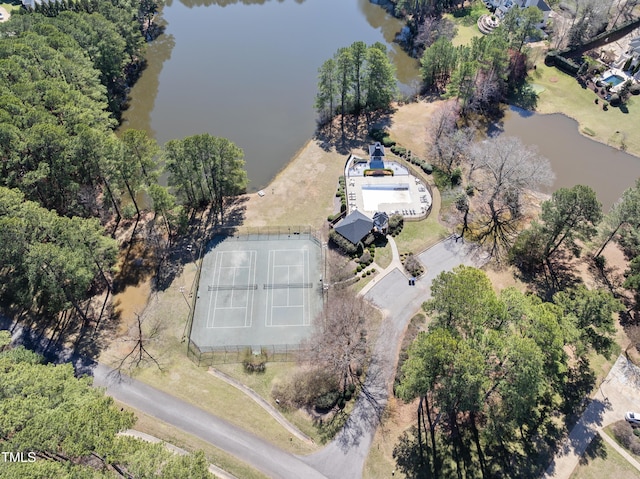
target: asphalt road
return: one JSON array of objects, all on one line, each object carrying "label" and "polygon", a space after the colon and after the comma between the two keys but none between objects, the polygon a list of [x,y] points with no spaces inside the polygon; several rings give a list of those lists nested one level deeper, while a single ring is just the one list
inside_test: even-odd
[{"label": "asphalt road", "polygon": [[333,441],[322,450],[303,459],[331,479],[362,477],[364,464],[392,386],[399,350],[405,329],[410,319],[420,308],[422,303],[430,297],[430,289],[433,279],[443,271],[450,270],[461,264],[478,265],[482,263],[466,245],[450,238],[437,244],[419,255],[420,260],[426,268],[426,274],[412,286],[408,286],[408,278],[398,269],[392,271],[367,292],[365,297],[383,311],[385,316],[373,353],[364,388],[346,425]]},{"label": "asphalt road", "polygon": [[375,345],[364,388],[346,425],[333,441],[322,450],[307,457],[295,456],[209,413],[134,379],[119,376],[108,366],[97,365],[93,371],[95,385],[105,387],[107,393],[120,401],[198,437],[237,457],[273,478],[310,479],[322,478],[337,479],[362,477],[363,467],[388,397],[395,372],[396,361],[404,330],[409,320],[429,296],[431,282],[440,272],[451,269],[461,264],[476,265],[483,263],[462,243],[447,239],[421,254],[420,259],[426,268],[426,274],[413,286],[409,286],[405,276],[398,268],[392,271],[367,292],[366,298],[383,310],[385,315],[378,340]]},{"label": "asphalt road", "polygon": [[119,376],[112,368],[99,364],[93,369],[94,385],[105,387],[107,394],[122,402],[187,432],[235,456],[271,477],[281,479],[325,479],[323,475],[296,457],[253,435],[227,422],[192,405],[127,376]]}]

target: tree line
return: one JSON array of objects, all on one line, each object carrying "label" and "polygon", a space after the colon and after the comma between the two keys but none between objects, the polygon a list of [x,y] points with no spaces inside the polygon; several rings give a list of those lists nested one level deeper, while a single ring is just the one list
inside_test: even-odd
[{"label": "tree line", "polygon": [[461,266],[450,272],[441,273],[432,284],[432,299],[422,304],[433,320],[427,331],[420,333],[409,349],[408,356],[401,369],[401,377],[396,393],[406,401],[420,398],[415,426],[402,437],[394,452],[399,468],[409,477],[459,478],[534,477],[541,473],[560,433],[556,416],[572,413],[593,385],[594,377],[589,367],[588,353],[592,350],[609,356],[615,331],[612,315],[623,307],[610,293],[581,286],[555,294],[549,303],[511,287],[496,293],[485,273],[475,268]]},{"label": "tree line", "polygon": [[500,101],[525,87],[524,82],[526,75],[526,48],[525,41],[536,34],[536,25],[542,21],[542,12],[536,7],[530,7],[525,9],[513,8],[506,14],[499,27],[492,34],[473,38],[470,44],[455,47],[449,37],[441,32],[442,28],[439,22],[430,21],[425,23],[429,29],[433,29],[436,35],[429,35],[429,31],[422,31],[422,37],[427,39],[424,44],[426,48],[420,60],[424,90],[444,93],[445,97],[454,98],[460,105],[460,112],[464,115],[470,111],[476,111],[483,114],[495,113],[496,108]]},{"label": "tree line", "polygon": [[395,70],[387,55],[386,45],[378,42],[368,47],[363,41],[356,41],[351,46],[341,48],[335,53],[334,57],[324,62],[319,70],[318,89],[315,105],[319,115],[321,124],[330,123],[336,114],[341,114],[341,130],[344,135],[345,115],[353,113],[358,118],[362,112],[368,114],[374,111],[387,109],[396,95],[397,89],[395,74]]},{"label": "tree line", "polygon": [[71,477],[76,478],[149,477],[167,477],[210,478],[207,459],[202,451],[183,456],[170,452],[163,444],[152,444],[135,438],[116,435],[134,425],[135,417],[115,404],[112,398],[106,396],[102,390],[91,387],[91,378],[76,378],[72,364],[57,365],[45,364],[42,357],[22,347],[9,348],[10,336],[8,331],[0,331],[0,369],[2,373],[0,444],[5,453],[22,453],[24,462],[3,460],[2,477],[15,478]]},{"label": "tree line", "polygon": [[[5,304],[22,309],[32,305],[35,310],[52,317],[71,307],[86,320],[79,303],[106,286],[110,291],[116,244],[108,238],[102,226],[115,218],[114,236],[122,217],[140,217],[139,192],[147,192],[156,216],[162,216],[169,243],[185,222],[190,210],[211,207],[215,221],[224,221],[224,203],[228,197],[242,192],[247,184],[242,151],[227,140],[205,134],[170,142],[164,152],[144,131],[125,130],[118,137],[114,132],[124,97],[136,70],[143,62],[144,32],[155,4],[151,2],[86,0],[45,3],[36,7],[38,11],[25,11],[0,25],[0,137],[0,195],[4,206],[0,214],[0,236],[4,239],[0,275],[5,279],[0,295]],[[190,187],[206,179],[206,195],[193,195]],[[166,161],[170,187],[163,187],[157,182]]]}]

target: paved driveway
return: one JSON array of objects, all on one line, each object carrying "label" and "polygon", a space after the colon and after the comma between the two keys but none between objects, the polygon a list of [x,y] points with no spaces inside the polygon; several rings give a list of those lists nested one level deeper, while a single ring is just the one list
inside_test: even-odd
[{"label": "paved driveway", "polygon": [[628,362],[623,354],[617,360],[579,421],[573,428],[545,474],[543,479],[568,479],[577,465],[581,457],[593,438],[602,428],[623,418],[626,411],[640,411],[640,370]]},{"label": "paved driveway", "polygon": [[478,265],[482,263],[465,244],[449,238],[427,250],[419,256],[420,260],[426,267],[426,274],[412,286],[408,285],[407,277],[398,269],[391,271],[366,293],[366,298],[382,310],[385,314],[378,339],[375,345],[364,388],[346,425],[333,442],[320,451],[302,459],[331,479],[362,478],[364,464],[392,386],[399,350],[405,329],[411,317],[420,309],[422,302],[430,297],[430,287],[433,280],[440,272],[451,269],[461,264]]}]

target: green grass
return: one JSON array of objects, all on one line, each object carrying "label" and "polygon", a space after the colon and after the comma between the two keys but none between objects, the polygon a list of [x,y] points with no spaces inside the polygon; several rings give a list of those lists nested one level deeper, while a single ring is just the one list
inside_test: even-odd
[{"label": "green grass", "polygon": [[451,21],[456,25],[457,31],[456,36],[453,38],[452,43],[455,47],[463,45],[466,45],[471,43],[472,38],[481,36],[482,34],[475,23],[471,25],[465,25],[462,18],[457,18],[450,14],[446,14],[442,17]]},{"label": "green grass", "polygon": [[392,252],[391,247],[388,243],[383,247],[377,246],[375,250],[375,259],[374,257],[375,264],[377,264],[380,270],[384,269],[391,264],[392,258]]},{"label": "green grass", "polygon": [[215,465],[237,477],[249,479],[266,479],[267,477],[252,467],[241,461],[234,456],[200,439],[174,427],[162,421],[147,415],[122,403],[118,403],[118,405],[134,413],[137,419],[133,429],[146,433],[162,440],[168,443],[191,452],[202,450],[210,463]]},{"label": "green grass", "polygon": [[432,212],[425,220],[412,222],[406,221],[401,232],[395,239],[399,253],[404,253],[411,252],[417,255],[442,239],[449,235],[446,228],[439,223],[436,217],[437,215]]},{"label": "green grass", "polygon": [[609,477],[613,477],[617,479],[636,479],[640,478],[640,471],[637,470],[630,464],[612,447],[607,443],[601,439],[599,435],[596,435],[579,464],[574,470],[569,479],[600,479]]},{"label": "green grass", "polygon": [[294,425],[303,432],[313,439],[316,443],[320,443],[321,439],[319,431],[307,417],[298,411],[284,411],[279,409],[271,393],[274,382],[281,381],[285,381],[293,372],[296,368],[296,363],[292,362],[268,362],[264,373],[246,373],[241,364],[225,364],[215,365],[216,368],[234,378],[253,390],[269,403],[276,408]]},{"label": "green grass", "polygon": [[15,2],[8,2],[0,3],[0,7],[2,7],[6,9],[9,13],[11,13],[20,9],[22,4],[18,1],[13,1]]},{"label": "green grass", "polygon": [[562,113],[575,119],[579,123],[581,132],[598,141],[619,149],[623,149],[635,155],[640,155],[640,131],[637,127],[640,122],[640,96],[630,96],[625,109],[609,107],[607,111],[602,110],[602,102],[595,104],[596,95],[590,89],[583,89],[574,78],[553,67],[547,67],[542,60],[542,55],[537,55],[536,70],[531,70],[529,80],[545,89],[539,95],[536,108],[538,113]]}]

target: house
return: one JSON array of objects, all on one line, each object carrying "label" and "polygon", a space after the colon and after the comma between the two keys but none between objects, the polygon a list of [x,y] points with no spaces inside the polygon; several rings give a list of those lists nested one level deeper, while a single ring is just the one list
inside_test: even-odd
[{"label": "house", "polygon": [[355,210],[348,215],[335,225],[334,229],[338,233],[352,243],[357,244],[370,233],[374,225],[373,220],[358,210]]},{"label": "house", "polygon": [[615,65],[622,70],[627,65],[627,71],[634,75],[635,79],[640,79],[640,56],[640,36],[631,39],[625,53],[623,53]]},{"label": "house", "polygon": [[369,155],[370,157],[369,168],[374,169],[383,169],[385,156],[384,147],[380,142],[377,142],[372,145],[369,145]]},{"label": "house", "polygon": [[540,25],[541,27],[547,22],[551,12],[551,9],[545,0],[487,0],[487,2],[491,7],[495,9],[496,14],[501,17],[512,8],[516,6],[520,8],[536,7],[542,11],[543,19]]}]

